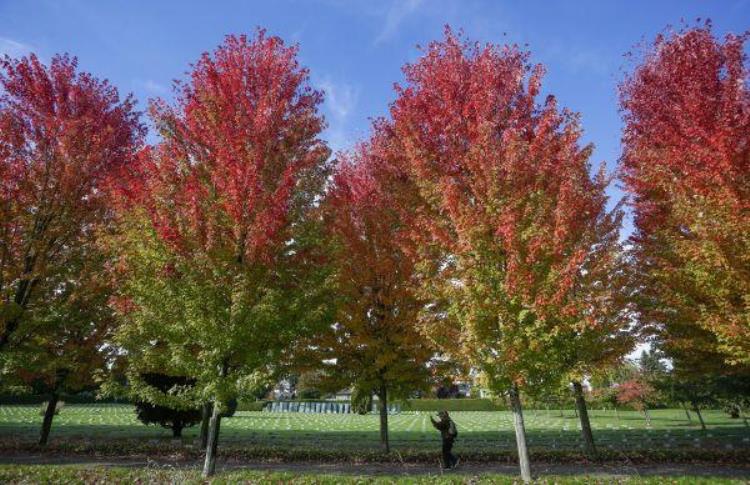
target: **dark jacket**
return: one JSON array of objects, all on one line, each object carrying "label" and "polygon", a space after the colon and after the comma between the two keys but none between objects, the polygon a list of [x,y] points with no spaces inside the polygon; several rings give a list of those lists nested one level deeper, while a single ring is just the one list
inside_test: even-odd
[{"label": "dark jacket", "polygon": [[435,421],[430,415],[430,419],[434,427],[440,431],[443,440],[452,440],[456,438],[457,434],[455,425],[450,418],[443,420]]}]

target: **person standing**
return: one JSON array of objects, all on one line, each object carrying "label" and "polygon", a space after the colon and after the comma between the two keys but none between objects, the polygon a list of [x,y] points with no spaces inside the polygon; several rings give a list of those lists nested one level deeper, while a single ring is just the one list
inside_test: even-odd
[{"label": "person standing", "polygon": [[432,424],[436,429],[440,431],[442,440],[442,453],[443,469],[455,469],[459,461],[452,453],[452,448],[455,440],[458,434],[456,426],[454,422],[450,417],[447,411],[442,410],[438,414],[439,419],[436,422],[431,415],[430,418]]}]

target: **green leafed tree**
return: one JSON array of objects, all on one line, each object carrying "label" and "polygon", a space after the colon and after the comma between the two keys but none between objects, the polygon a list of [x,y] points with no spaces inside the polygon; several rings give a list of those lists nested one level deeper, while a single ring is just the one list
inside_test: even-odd
[{"label": "green leafed tree", "polygon": [[122,292],[116,303],[123,322],[118,341],[136,357],[128,360],[134,367],[131,376],[163,366],[174,374],[195,377],[194,398],[213,401],[204,472],[207,477],[214,472],[223,403],[238,395],[243,384],[262,374],[285,355],[300,337],[314,331],[327,309],[326,271],[318,252],[318,225],[309,214],[321,194],[327,171],[328,148],[318,137],[325,124],[316,110],[323,96],[309,87],[307,70],[297,65],[297,48],[285,46],[282,40],[259,31],[253,38],[229,36],[213,53],[205,53],[193,67],[188,80],[177,85],[174,105],[155,100],[150,111],[162,141],[142,154],[142,165],[133,178],[135,186],[121,243]]},{"label": "green leafed tree", "polygon": [[37,288],[41,295],[49,295],[47,299],[37,299],[26,308],[23,320],[14,333],[14,344],[0,356],[0,377],[5,385],[14,384],[26,386],[33,393],[46,395],[48,399],[43,419],[39,442],[42,446],[47,444],[57,404],[65,395],[95,389],[107,370],[107,364],[112,360],[111,347],[107,345],[114,329],[114,316],[109,306],[110,285],[105,273],[91,271],[92,267],[100,268],[106,263],[100,253],[89,248],[89,252],[77,251],[76,259],[68,258],[65,269],[39,283]]}]

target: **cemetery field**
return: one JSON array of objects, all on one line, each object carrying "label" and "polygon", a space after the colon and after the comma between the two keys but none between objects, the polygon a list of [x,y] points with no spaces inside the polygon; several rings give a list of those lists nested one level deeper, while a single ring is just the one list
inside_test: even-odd
[{"label": "cemetery field", "polygon": [[[750,456],[750,429],[739,419],[732,419],[719,410],[707,410],[703,412],[708,430],[702,430],[694,414],[689,422],[683,409],[651,410],[651,427],[641,414],[633,411],[590,410],[593,429],[598,448],[615,452],[631,450],[725,450]],[[275,447],[288,449],[357,450],[377,450],[379,446],[378,419],[377,415],[238,412],[234,417],[222,419],[220,441],[229,445]],[[154,425],[146,426],[137,420],[132,406],[120,404],[101,404],[97,405],[66,405],[54,419],[49,443],[82,440],[93,446],[121,440],[135,440],[153,444],[163,441],[172,442],[171,431]],[[512,450],[515,446],[510,412],[455,412],[451,414],[457,425],[459,434],[455,447],[456,452],[488,452]],[[581,450],[581,443],[578,419],[572,410],[527,410],[525,414],[529,445],[532,450]],[[404,412],[389,416],[392,449],[439,451],[439,435],[430,425],[428,413]],[[0,437],[18,442],[33,442],[37,439],[41,422],[40,405],[19,405],[15,406],[0,406]],[[190,445],[195,439],[199,431],[196,426],[183,430],[183,442]]]}]

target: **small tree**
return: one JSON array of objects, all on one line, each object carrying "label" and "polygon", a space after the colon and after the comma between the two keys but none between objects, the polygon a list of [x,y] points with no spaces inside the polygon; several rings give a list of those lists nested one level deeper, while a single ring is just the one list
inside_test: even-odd
[{"label": "small tree", "polygon": [[[136,400],[135,403],[136,415],[143,424],[157,424],[172,431],[174,439],[181,437],[183,428],[192,426],[201,421],[202,415],[202,409],[197,407],[193,408],[178,409]],[[180,376],[172,376],[155,373],[141,375],[146,384],[165,394],[172,392],[177,387],[191,387],[195,385],[196,379]]]},{"label": "small tree", "polygon": [[335,173],[323,207],[325,220],[331,239],[331,257],[337,293],[335,320],[327,332],[320,332],[309,344],[311,358],[324,370],[320,375],[320,383],[332,392],[352,385],[360,395],[375,395],[378,399],[381,443],[385,451],[389,452],[388,423],[388,403],[395,399],[405,399],[415,391],[427,389],[429,374],[427,365],[434,352],[421,333],[417,322],[418,314],[424,303],[417,295],[415,260],[398,245],[403,226],[398,210],[392,206],[394,198],[389,197],[391,188],[384,186],[376,154],[370,145],[361,145],[356,152],[342,161]]},{"label": "small tree", "polygon": [[627,404],[636,410],[643,413],[649,426],[651,425],[651,419],[648,410],[649,403],[653,398],[656,392],[654,388],[642,379],[630,379],[619,384],[617,388],[617,399],[619,403]]}]

